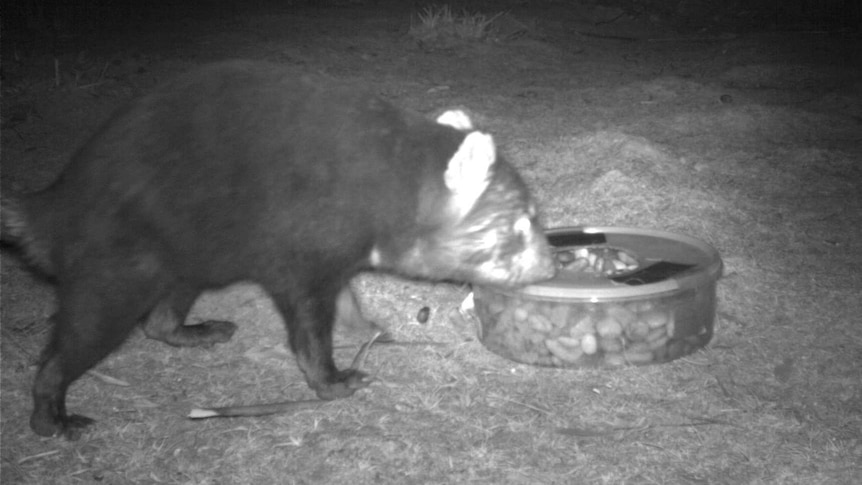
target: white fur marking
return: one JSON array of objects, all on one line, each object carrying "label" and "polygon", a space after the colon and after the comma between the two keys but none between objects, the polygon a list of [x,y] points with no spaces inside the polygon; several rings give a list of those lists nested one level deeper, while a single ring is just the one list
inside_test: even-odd
[{"label": "white fur marking", "polygon": [[460,215],[466,215],[489,184],[489,171],[496,158],[496,151],[492,136],[474,130],[467,135],[459,148],[450,160],[444,176],[445,183],[453,195],[453,202]]},{"label": "white fur marking", "polygon": [[482,237],[482,247],[487,248],[497,248],[498,244],[499,237],[496,231],[490,231],[485,233]]},{"label": "white fur marking", "polygon": [[372,249],[369,255],[369,261],[372,267],[378,267],[381,263],[382,257],[379,250],[375,245]]},{"label": "white fur marking", "polygon": [[528,234],[531,229],[531,222],[529,218],[525,216],[523,216],[517,220],[514,225],[514,230],[521,234]]},{"label": "white fur marking", "polygon": [[460,110],[448,110],[439,116],[436,120],[437,123],[451,127],[461,131],[470,131],[474,129],[472,122],[467,114]]},{"label": "white fur marking", "polygon": [[482,276],[485,280],[500,282],[507,281],[511,275],[510,269],[500,266],[494,261],[489,261],[481,264],[477,269],[477,273]]}]

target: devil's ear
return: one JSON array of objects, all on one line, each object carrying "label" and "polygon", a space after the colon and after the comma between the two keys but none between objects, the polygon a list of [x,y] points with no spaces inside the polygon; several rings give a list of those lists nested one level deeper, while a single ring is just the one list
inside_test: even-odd
[{"label": "devil's ear", "polygon": [[453,205],[461,216],[466,215],[475,204],[479,197],[487,188],[491,178],[491,171],[496,159],[496,149],[491,135],[475,131],[468,134],[450,160],[444,175],[445,185],[452,192]]},{"label": "devil's ear", "polygon": [[461,110],[453,109],[455,110],[449,110],[437,117],[436,122],[443,125],[449,126],[461,131],[471,131],[475,129],[472,121],[466,113]]}]

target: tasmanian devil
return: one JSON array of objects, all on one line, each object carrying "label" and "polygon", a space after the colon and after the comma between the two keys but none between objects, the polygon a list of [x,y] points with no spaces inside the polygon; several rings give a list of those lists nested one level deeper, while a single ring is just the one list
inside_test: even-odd
[{"label": "tasmanian devil", "polygon": [[138,323],[148,336],[176,345],[209,345],[229,339],[236,326],[219,320],[192,326],[182,324],[200,292],[245,280],[257,283],[272,297],[286,325],[291,348],[308,384],[322,400],[345,397],[368,384],[368,375],[354,369],[338,370],[332,358],[332,322],[359,315],[347,282],[360,270],[379,269],[410,277],[516,286],[552,277],[555,268],[529,192],[513,167],[497,156],[492,137],[474,129],[465,113],[450,110],[434,121],[400,109],[364,90],[304,75],[272,64],[236,61],[209,66],[180,77],[119,110],[78,151],[55,182],[40,193],[7,196],[2,203],[5,238],[19,244],[34,265],[55,276],[59,306],[52,318],[53,329],[34,382],[31,427],[38,435],[76,437],[92,419],[66,412],[65,397],[70,384],[120,345]]}]

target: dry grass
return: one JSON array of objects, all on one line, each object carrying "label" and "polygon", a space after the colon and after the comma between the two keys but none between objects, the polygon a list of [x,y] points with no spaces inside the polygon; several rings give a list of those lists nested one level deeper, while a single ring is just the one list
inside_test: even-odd
[{"label": "dry grass", "polygon": [[[37,438],[28,428],[30,383],[52,302],[50,288],[33,280],[5,250],[2,261],[0,447],[0,483],[109,484],[507,483],[852,484],[862,475],[862,389],[858,369],[862,358],[862,269],[859,126],[851,120],[862,115],[859,86],[841,84],[828,94],[782,90],[779,103],[772,92],[729,88],[706,77],[681,76],[673,72],[711,72],[750,61],[761,77],[770,59],[748,59],[750,53],[789,51],[797,60],[806,52],[785,38],[771,46],[739,38],[725,45],[629,45],[571,37],[562,46],[578,43],[577,55],[547,47],[464,48],[458,56],[421,52],[366,33],[337,45],[314,37],[300,56],[318,70],[333,66],[397,94],[400,103],[429,109],[462,103],[476,111],[541,199],[550,225],[629,225],[675,230],[703,238],[719,248],[725,261],[715,339],[707,349],[672,363],[641,368],[557,370],[516,364],[490,353],[476,340],[474,325],[453,313],[469,290],[456,285],[416,283],[370,274],[357,282],[367,314],[391,330],[399,344],[374,344],[363,367],[378,380],[352,397],[288,415],[195,422],[185,419],[189,408],[313,398],[286,348],[284,331],[268,299],[254,286],[246,285],[208,296],[197,304],[192,318],[234,319],[241,326],[233,340],[212,350],[170,348],[137,335],[95,370],[130,385],[126,387],[88,375],[71,387],[69,407],[99,420],[78,442]],[[73,149],[101,99],[52,92],[34,106],[42,117],[3,132],[4,173],[46,175],[41,156]],[[288,25],[314,25],[310,19],[269,15],[257,24],[271,33],[270,41],[236,45],[236,36],[206,48],[280,58],[302,42],[276,37]],[[346,368],[367,336],[340,333],[335,360]],[[417,323],[416,314],[425,305],[431,309],[427,324]],[[380,54],[380,74],[362,57]],[[733,69],[733,82],[742,86],[746,70]],[[314,19],[331,28],[344,28],[337,20]],[[218,25],[203,24],[202,32],[218,32]],[[725,52],[713,63],[707,53]],[[718,102],[728,92],[736,102]],[[833,47],[818,46],[817,57]]]},{"label": "dry grass", "polygon": [[428,5],[414,15],[416,20],[411,24],[409,35],[421,43],[427,44],[452,46],[454,42],[483,40],[488,34],[491,26],[504,12],[501,12],[490,16],[480,13],[471,13],[465,10],[454,12],[450,5]]}]

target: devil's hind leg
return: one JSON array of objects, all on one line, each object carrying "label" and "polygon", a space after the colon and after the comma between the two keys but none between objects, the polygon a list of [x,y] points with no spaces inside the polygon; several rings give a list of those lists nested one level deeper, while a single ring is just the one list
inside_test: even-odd
[{"label": "devil's hind leg", "polygon": [[31,416],[30,425],[34,432],[43,436],[65,435],[68,439],[77,439],[82,429],[94,421],[84,416],[69,415],[66,410],[65,399],[69,385],[119,346],[160,297],[165,288],[165,282],[154,257],[112,258],[89,259],[78,268],[61,276],[58,292],[59,302],[58,310],[52,318],[53,329],[33,385],[34,408]]},{"label": "devil's hind leg", "polygon": [[209,347],[217,343],[227,342],[232,336],[236,329],[236,324],[226,321],[211,320],[192,325],[183,325],[193,304],[200,294],[199,290],[190,286],[177,285],[172,293],[158,303],[149,315],[143,325],[143,329],[146,336],[153,339],[159,340],[174,346],[194,346]]}]

